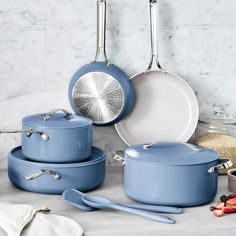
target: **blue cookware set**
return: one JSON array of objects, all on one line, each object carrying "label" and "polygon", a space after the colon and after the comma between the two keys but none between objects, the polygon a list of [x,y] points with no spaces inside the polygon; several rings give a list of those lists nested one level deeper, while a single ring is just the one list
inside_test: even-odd
[{"label": "blue cookware set", "polygon": [[[16,130],[0,131],[0,133],[22,133],[22,146],[14,148],[9,154],[8,169],[9,179],[15,186],[28,191],[53,194],[61,194],[64,190],[63,197],[65,201],[84,210],[92,210],[100,208],[113,208],[141,215],[147,218],[168,223],[174,223],[173,219],[159,215],[152,216],[148,213],[139,210],[157,210],[172,213],[182,213],[176,211],[180,209],[163,206],[193,206],[207,203],[215,197],[217,190],[218,169],[228,168],[232,164],[230,160],[219,160],[219,154],[206,148],[173,140],[165,140],[156,143],[131,146],[125,150],[116,150],[114,158],[124,164],[124,191],[131,198],[144,204],[128,205],[116,205],[106,199],[93,196],[84,195],[77,190],[85,192],[93,189],[102,184],[105,176],[105,170],[106,154],[101,150],[92,146],[92,125],[103,126],[112,125],[120,121],[129,114],[134,105],[134,91],[131,81],[125,73],[118,67],[108,62],[105,50],[106,0],[97,0],[98,14],[98,33],[97,52],[94,61],[80,68],[71,79],[68,92],[70,103],[75,115],[63,109],[54,109],[47,113],[42,113],[28,116],[22,119],[22,129]],[[144,205],[152,204],[157,206]]]},{"label": "blue cookware set", "polygon": [[106,154],[101,150],[92,146],[92,122],[90,119],[73,114],[63,109],[54,109],[47,113],[36,114],[23,118],[22,123],[22,130],[12,131],[1,131],[7,133],[22,132],[22,146],[14,148],[9,154],[8,165],[8,173],[10,181],[19,188],[30,191],[44,193],[59,194],[68,188],[77,188],[83,191],[87,191],[96,188],[103,182],[105,175],[105,168]]}]

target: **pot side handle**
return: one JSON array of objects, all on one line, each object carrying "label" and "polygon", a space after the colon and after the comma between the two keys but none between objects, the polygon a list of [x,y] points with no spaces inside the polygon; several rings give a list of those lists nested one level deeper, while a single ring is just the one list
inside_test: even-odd
[{"label": "pot side handle", "polygon": [[29,137],[33,134],[37,134],[45,141],[49,140],[49,137],[45,132],[36,130],[29,129],[31,130],[17,129],[9,130],[11,129],[7,130],[0,130],[0,134],[9,133],[25,133],[27,137]]},{"label": "pot side handle", "polygon": [[123,166],[125,164],[125,163],[124,159],[125,161],[124,155],[125,151],[121,149],[115,149],[117,150],[113,151],[114,155],[113,157],[115,160],[120,162],[121,160]]},{"label": "pot side handle", "polygon": [[53,109],[47,113],[47,114],[42,117],[43,121],[47,121],[48,120],[58,112],[60,111],[64,113],[65,113],[66,116],[72,115],[72,113],[67,111],[67,110],[59,108],[54,108],[56,109]]},{"label": "pot side handle", "polygon": [[49,174],[51,176],[56,180],[59,180],[61,177],[60,173],[56,171],[50,170],[40,170],[38,171],[33,173],[25,176],[24,177],[25,180],[32,180],[36,179],[45,174]]},{"label": "pot side handle", "polygon": [[208,173],[213,174],[211,173],[218,172],[220,170],[226,169],[230,168],[233,164],[233,162],[229,159],[223,159],[219,160],[220,164],[217,165],[212,167],[209,169],[208,168]]},{"label": "pot side handle", "polygon": [[152,146],[156,144],[159,144],[164,142],[165,144],[165,142],[168,143],[179,143],[184,145],[188,147],[194,151],[195,151],[199,152],[203,150],[203,148],[199,146],[194,145],[189,143],[186,143],[178,140],[174,140],[166,139],[168,140],[163,140],[154,142],[150,144],[145,144],[143,145],[143,149],[148,149]]}]

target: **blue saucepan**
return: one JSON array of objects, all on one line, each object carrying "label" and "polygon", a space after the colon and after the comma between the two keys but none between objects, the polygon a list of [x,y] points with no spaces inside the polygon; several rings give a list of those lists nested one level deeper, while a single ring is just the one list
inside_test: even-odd
[{"label": "blue saucepan", "polygon": [[53,163],[67,163],[83,161],[90,156],[92,147],[92,122],[90,119],[70,113],[63,109],[54,109],[47,113],[43,113],[31,115],[23,118],[22,123],[22,130],[1,130],[0,133],[22,133],[22,152],[28,159],[40,162]]},{"label": "blue saucepan", "polygon": [[53,194],[60,194],[64,191],[69,188],[75,188],[85,192],[86,191],[93,189],[99,186],[103,182],[105,175],[105,167],[106,157],[105,153],[101,150],[97,148],[93,147],[91,155],[86,161],[74,163],[48,163],[36,162],[28,160],[22,153],[22,147],[17,147],[10,152],[8,156],[8,175],[11,182],[17,187],[28,191],[35,192]]},{"label": "blue saucepan", "polygon": [[103,126],[111,125],[118,122],[126,116],[132,109],[134,102],[134,92],[132,82],[125,73],[118,67],[110,63],[107,58],[105,50],[106,17],[106,0],[97,0],[97,18],[98,16],[97,25],[97,52],[94,61],[84,66],[77,71],[72,78],[69,85],[68,94],[70,103],[75,113],[82,115],[91,119],[94,125]]}]

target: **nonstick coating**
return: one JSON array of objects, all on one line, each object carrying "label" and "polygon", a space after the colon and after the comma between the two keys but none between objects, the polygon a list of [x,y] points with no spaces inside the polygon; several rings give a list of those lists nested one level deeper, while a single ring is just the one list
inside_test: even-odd
[{"label": "nonstick coating", "polygon": [[187,142],[194,132],[198,121],[198,104],[194,93],[189,85],[181,78],[175,74],[154,70],[150,70],[148,71],[140,73],[131,77],[133,82],[136,94],[136,100],[133,111],[124,119],[115,125],[116,129],[120,136],[126,144],[131,145],[149,143],[166,139],[177,140]]}]

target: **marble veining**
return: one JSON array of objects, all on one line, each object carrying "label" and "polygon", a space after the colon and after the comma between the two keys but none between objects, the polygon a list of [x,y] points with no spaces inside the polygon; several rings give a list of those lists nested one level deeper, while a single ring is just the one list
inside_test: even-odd
[{"label": "marble veining", "polygon": [[[20,128],[22,117],[34,113],[47,111],[55,107],[64,107],[70,110],[67,95],[67,91],[69,80],[78,68],[91,61],[94,57],[96,49],[96,0],[4,0],[0,0],[0,91],[0,128]],[[236,84],[235,80],[236,72],[236,0],[206,0],[202,1],[190,0],[160,0],[158,27],[158,53],[162,67],[183,77],[193,88],[197,96],[201,111],[209,111],[214,103],[227,105],[228,109],[236,115],[235,95]],[[110,61],[125,70],[130,76],[146,69],[150,59],[150,44],[148,10],[148,0],[107,0],[107,54]],[[117,148],[125,148],[126,146],[119,137],[113,127],[100,128],[94,127],[94,145],[106,149],[108,156],[107,165],[122,165],[113,160],[112,151]],[[19,135],[1,134],[0,139],[0,168],[5,168],[7,164],[7,154],[9,150],[20,143]]]}]

